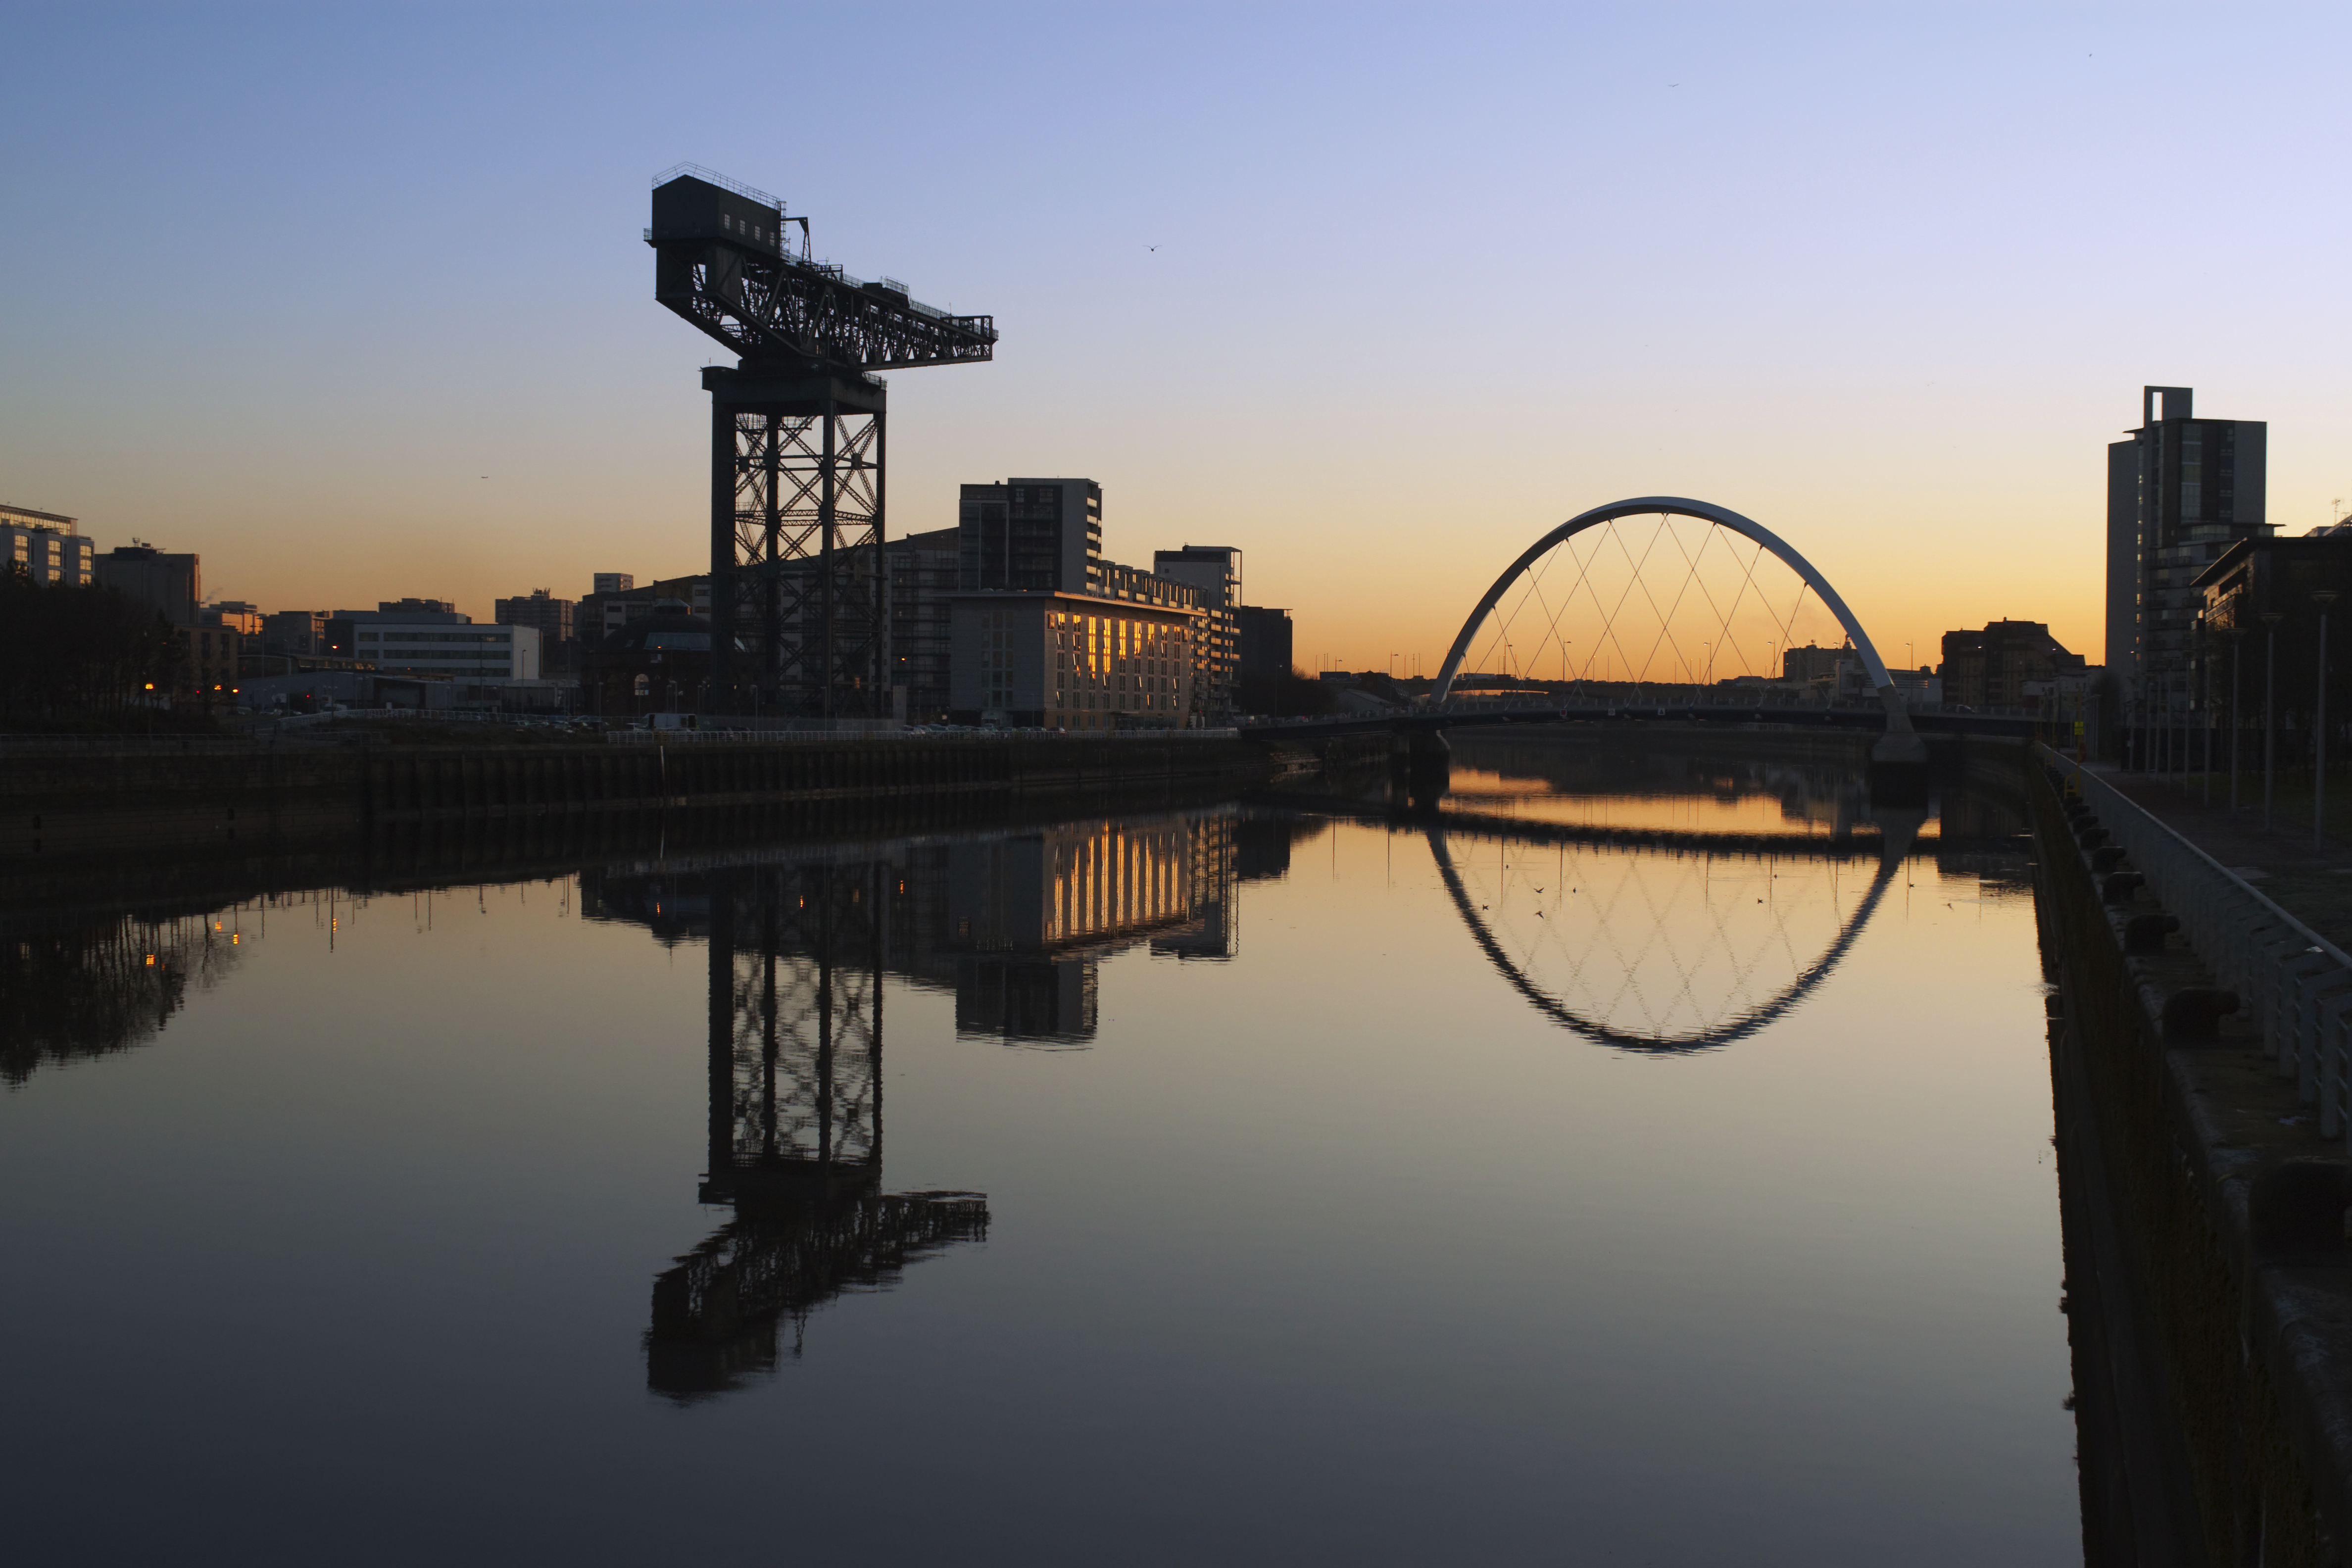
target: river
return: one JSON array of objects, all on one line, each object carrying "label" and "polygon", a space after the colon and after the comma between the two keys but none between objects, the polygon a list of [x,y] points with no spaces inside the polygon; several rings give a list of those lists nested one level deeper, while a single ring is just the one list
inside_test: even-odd
[{"label": "river", "polygon": [[1391,808],[1376,784],[963,828],[640,852],[561,867],[145,900],[116,882],[6,917],[9,1041],[0,1048],[0,1476],[15,1562],[72,1563],[2066,1563],[2082,1561],[2042,960],[2014,800],[1948,779],[1927,817],[1874,812],[1851,762],[1545,739],[1459,742],[1450,795],[1435,813]]}]

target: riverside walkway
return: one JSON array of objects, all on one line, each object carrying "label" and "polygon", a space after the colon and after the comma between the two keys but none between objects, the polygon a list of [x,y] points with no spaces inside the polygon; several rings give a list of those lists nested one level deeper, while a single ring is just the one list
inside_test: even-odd
[{"label": "riverside walkway", "polygon": [[2241,773],[2239,809],[2229,809],[2227,774],[2212,778],[2210,805],[2205,777],[2127,773],[2094,763],[2090,771],[2337,946],[2352,951],[2352,790],[2329,790],[2327,836],[2321,848],[2313,847],[2309,782],[2281,780],[2266,830],[2258,774]]}]

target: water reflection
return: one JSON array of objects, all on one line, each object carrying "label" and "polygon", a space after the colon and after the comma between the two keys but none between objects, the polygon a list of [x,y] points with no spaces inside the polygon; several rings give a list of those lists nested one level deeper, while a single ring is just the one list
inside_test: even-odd
[{"label": "water reflection", "polygon": [[657,1280],[646,1344],[649,1384],[675,1399],[703,1398],[774,1370],[784,1325],[799,1355],[811,1312],[845,1291],[887,1288],[910,1263],[987,1234],[988,1202],[978,1193],[883,1191],[884,976],[954,994],[958,1034],[1024,1046],[1087,1046],[1098,1027],[1098,963],[1138,944],[1176,961],[1230,959],[1237,950],[1236,887],[1245,878],[1280,877],[1295,840],[1322,825],[1292,816],[1249,819],[1232,805],[1126,819],[1100,816],[1004,835],[908,837],[856,849],[786,848],[678,857],[646,866],[582,872],[582,917],[641,925],[667,945],[702,942],[709,951],[709,1142],[701,1200],[731,1206],[735,1216]]},{"label": "water reflection", "polygon": [[1850,845],[1805,855],[1800,847],[1748,852],[1596,842],[1576,830],[1530,826],[1508,833],[1431,824],[1429,847],[1456,911],[1496,971],[1539,1011],[1594,1043],[1643,1052],[1683,1052],[1719,1047],[1748,1037],[1795,1007],[1836,968],[1902,872],[1904,857],[1895,841],[1858,852],[1875,867],[1855,877]]},{"label": "water reflection", "polygon": [[154,1038],[192,997],[222,984],[235,970],[247,939],[238,909],[152,910],[80,916],[40,910],[0,921],[0,1083],[21,1086],[38,1069],[134,1048]]},{"label": "water reflection", "polygon": [[1148,820],[1095,819],[1004,838],[954,844],[945,855],[946,930],[938,936],[940,952],[954,953],[958,1032],[1035,1046],[1086,1044],[1095,1037],[1098,1021],[1098,963],[1110,954],[1148,941],[1151,952],[1183,959],[1227,960],[1235,952],[1236,814],[1229,809]]},{"label": "water reflection", "polygon": [[1807,739],[1748,738],[1759,755],[1741,759],[1681,736],[1623,739],[1555,730],[1516,734],[1471,731],[1456,737],[1450,764],[1317,780],[1318,809],[1380,819],[1423,837],[1456,916],[1499,977],[1550,1020],[1599,1045],[1647,1054],[1712,1050],[1749,1037],[1801,1005],[1853,947],[1915,853],[1933,852],[1942,872],[2004,877],[2012,891],[2024,889],[2016,842],[2025,820],[2012,770],[1947,763],[1932,808],[1874,801],[1857,747]]},{"label": "water reflection", "polygon": [[1504,809],[1538,815],[1549,820],[1592,825],[1714,831],[1850,832],[1872,820],[1862,749],[1850,741],[1791,735],[1752,735],[1731,741],[1670,732],[1605,737],[1559,728],[1454,731],[1448,794],[1454,807],[1475,810]]},{"label": "water reflection", "polygon": [[895,918],[918,903],[903,868],[882,859],[823,857],[583,877],[583,914],[589,919],[637,921],[668,942],[701,939],[708,952],[709,1143],[700,1201],[732,1207],[734,1216],[656,1279],[645,1346],[648,1386],[677,1401],[691,1401],[734,1389],[776,1368],[781,1328],[789,1323],[797,1357],[811,1313],[845,1292],[890,1288],[908,1266],[958,1243],[984,1239],[990,1217],[985,1196],[971,1192],[883,1192],[883,977],[891,957]]},{"label": "water reflection", "polygon": [[[1186,1514],[1154,1559],[1434,1561],[1470,1540],[1475,1555],[1634,1561],[2023,1561],[1971,1537],[1936,1556],[1904,1530],[2012,1520],[2065,1469],[2055,1268],[2037,1273],[2037,1063],[2010,993],[2033,978],[2020,914],[1965,906],[2015,886],[2014,816],[1969,779],[1948,781],[1934,824],[1877,811],[1856,770],[1803,759],[1578,758],[1522,739],[1500,756],[1465,744],[1450,797],[1336,789],[1121,815],[1078,805],[990,827],[934,816],[735,833],[674,818],[635,837],[547,848],[479,826],[446,854],[420,840],[393,878],[352,869],[255,952],[256,905],[196,918],[194,902],[1,922],[13,1079],[0,1162],[20,1194],[4,1235],[27,1277],[58,1282],[13,1304],[26,1444],[13,1461],[41,1494],[34,1550],[100,1517],[107,1455],[183,1482],[150,1516],[233,1539],[239,1471],[257,1463],[300,1476],[283,1510],[313,1549],[391,1473],[416,1479],[377,1557],[411,1560],[454,1518],[523,1520],[466,1554],[643,1561],[693,1511],[709,1556],[757,1556],[775,1535],[727,1499],[770,1495],[804,1553],[901,1563],[994,1555],[1083,1562],[1184,1474],[1217,1506]],[[173,1046],[53,1082],[34,1066],[135,1043],[168,1016]],[[1752,1047],[1630,1068],[1622,1054],[1720,1047],[1801,1006],[1803,1020]],[[155,1318],[136,1304],[158,1258],[190,1284],[190,1309]],[[1930,1001],[1903,1031],[1884,1029],[1879,985]],[[1865,1110],[1874,1097],[1944,1107],[1925,1129]],[[1435,1164],[1413,1155],[1429,1126],[1475,1128]],[[904,1474],[929,1477],[929,1511],[898,1507]]]}]

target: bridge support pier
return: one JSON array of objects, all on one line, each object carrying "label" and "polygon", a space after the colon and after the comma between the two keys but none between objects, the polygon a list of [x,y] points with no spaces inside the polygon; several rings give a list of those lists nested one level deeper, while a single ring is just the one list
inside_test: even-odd
[{"label": "bridge support pier", "polygon": [[1391,735],[1390,759],[1391,791],[1404,798],[1414,811],[1434,811],[1450,785],[1451,749],[1442,732],[1433,729],[1418,729]]},{"label": "bridge support pier", "polygon": [[1874,806],[1924,807],[1929,799],[1928,756],[1925,740],[1913,729],[1906,705],[1891,683],[1877,689],[1887,712],[1887,729],[1873,745],[1869,752],[1868,784]]}]

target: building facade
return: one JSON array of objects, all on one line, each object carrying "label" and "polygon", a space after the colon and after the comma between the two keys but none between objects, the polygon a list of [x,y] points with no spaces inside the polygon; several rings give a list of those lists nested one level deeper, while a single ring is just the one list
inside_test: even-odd
[{"label": "building facade", "polygon": [[2190,710],[2194,628],[2202,600],[2191,583],[2235,542],[2272,534],[2265,521],[2266,426],[2263,421],[2197,419],[2189,387],[2143,387],[2143,425],[2108,447],[2106,666],[2118,678],[2128,711],[2136,720]]},{"label": "building facade", "polygon": [[1849,651],[1844,646],[1824,648],[1811,642],[1801,647],[1788,647],[1783,650],[1781,678],[1784,681],[1809,685],[1817,681],[1835,679],[1842,661]]},{"label": "building facade", "polygon": [[1013,479],[995,484],[961,485],[959,502],[960,589],[1090,594],[1099,586],[1103,496],[1099,484],[1087,479]]},{"label": "building facade", "polygon": [[549,669],[571,668],[576,647],[574,639],[574,602],[552,596],[549,589],[541,588],[527,595],[503,598],[494,601],[494,620],[498,625],[529,626],[539,632],[542,665]]},{"label": "building facade", "polygon": [[1108,600],[1088,594],[959,594],[951,602],[951,721],[1079,731],[1184,726],[1195,710],[1193,685],[1198,660],[1192,639],[1201,611],[1171,605]]},{"label": "building facade", "polygon": [[95,559],[94,577],[100,584],[116,589],[127,598],[152,605],[175,628],[198,626],[201,599],[201,558],[194,553],[165,552],[149,545],[121,546]]},{"label": "building facade", "polygon": [[2308,715],[2316,704],[2315,678],[2323,604],[2331,618],[2326,646],[2329,678],[2328,706],[2336,711],[2352,689],[2352,530],[2327,529],[2303,537],[2247,539],[2232,544],[2193,584],[2201,600],[2197,669],[2189,682],[2199,706],[2227,714],[2234,707],[2255,723],[2267,689],[2279,713]]},{"label": "building facade", "polygon": [[541,676],[541,644],[536,628],[389,620],[364,624],[356,629],[357,658],[383,673],[444,677],[478,681],[535,680]]},{"label": "building facade", "polygon": [[225,627],[235,632],[242,638],[249,639],[250,651],[258,651],[258,640],[262,634],[265,617],[257,605],[242,600],[222,600],[203,605],[198,613],[202,624]]},{"label": "building facade", "polygon": [[404,599],[382,604],[376,612],[340,611],[328,622],[328,645],[362,666],[383,673],[485,682],[539,679],[542,674],[541,648],[537,629],[529,626],[478,626],[441,601]]},{"label": "building facade", "polygon": [[239,700],[242,637],[236,630],[223,626],[197,624],[173,627],[175,654],[173,679],[173,706],[211,710],[233,705]]},{"label": "building facade", "polygon": [[888,563],[890,653],[893,686],[905,688],[904,716],[910,722],[936,722],[944,719],[950,706],[952,642],[950,604],[960,586],[961,565],[961,530],[949,528],[906,535],[888,542],[885,548]]},{"label": "building facade", "polygon": [[1276,679],[1289,676],[1294,667],[1294,627],[1287,609],[1244,605],[1237,613],[1237,675],[1243,679]]},{"label": "building facade", "polygon": [[1190,584],[1195,589],[1202,616],[1195,642],[1195,700],[1203,718],[1222,718],[1231,712],[1239,657],[1239,615],[1243,595],[1243,552],[1234,547],[1186,545],[1179,549],[1154,552],[1154,573]]},{"label": "building facade", "polygon": [[624,627],[583,651],[581,685],[589,710],[617,718],[700,709],[705,700],[710,667],[713,628],[709,618],[693,614],[685,601],[664,600]]},{"label": "building facade", "polygon": [[265,615],[262,618],[261,652],[267,655],[294,658],[310,658],[328,654],[327,626],[330,616],[325,611],[282,611]]},{"label": "building facade", "polygon": [[1943,634],[1941,669],[1944,700],[1977,710],[2033,708],[2036,697],[2062,676],[2081,676],[2087,667],[2084,656],[2064,649],[2042,623],[2002,619],[1990,623],[1980,630],[1956,630]]},{"label": "building facade", "polygon": [[[640,588],[627,574],[595,574],[596,589],[575,605],[572,633],[585,647],[591,647],[633,621],[651,613],[657,603],[675,601],[687,605],[691,614],[708,618],[711,605],[710,577],[706,574],[654,581]],[[623,585],[608,589],[602,585],[608,580],[616,580]]]},{"label": "building facade", "polygon": [[47,585],[89,586],[94,583],[94,545],[79,532],[77,519],[20,507],[0,505],[0,570],[9,565],[23,567],[37,583]]}]

